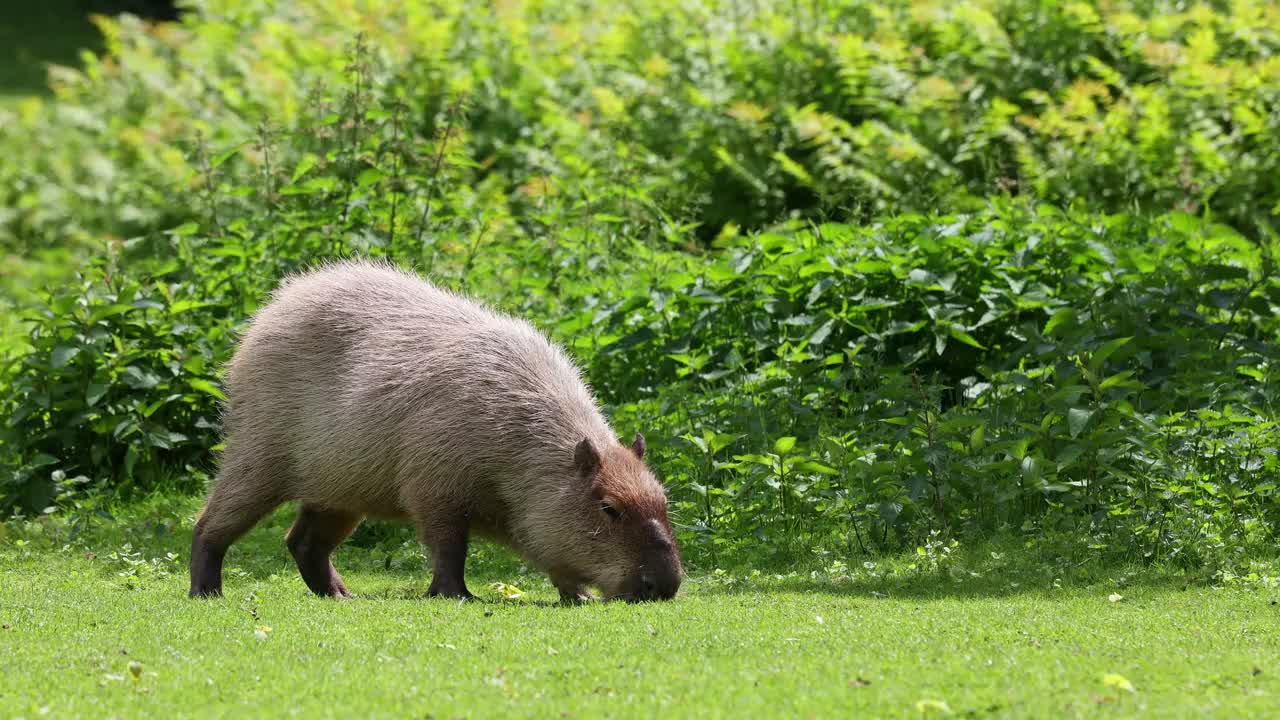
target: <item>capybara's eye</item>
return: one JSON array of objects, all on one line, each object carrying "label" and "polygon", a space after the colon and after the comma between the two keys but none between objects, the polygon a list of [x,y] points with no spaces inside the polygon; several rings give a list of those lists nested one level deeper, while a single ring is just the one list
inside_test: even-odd
[{"label": "capybara's eye", "polygon": [[613,520],[620,520],[622,512],[614,505],[607,503],[602,503],[601,510]]}]

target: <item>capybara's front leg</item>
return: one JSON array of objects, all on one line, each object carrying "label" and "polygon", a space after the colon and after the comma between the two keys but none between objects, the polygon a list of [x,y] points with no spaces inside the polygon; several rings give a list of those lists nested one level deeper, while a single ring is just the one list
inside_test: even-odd
[{"label": "capybara's front leg", "polygon": [[433,553],[433,577],[428,592],[428,596],[462,599],[471,599],[475,597],[467,590],[464,575],[468,529],[460,513],[456,518],[440,522],[435,522],[423,527],[422,531],[424,543],[430,545]]}]

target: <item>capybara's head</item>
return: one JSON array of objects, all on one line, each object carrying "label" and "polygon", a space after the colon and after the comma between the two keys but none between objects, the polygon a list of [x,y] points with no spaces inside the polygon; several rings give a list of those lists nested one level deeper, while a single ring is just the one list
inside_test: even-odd
[{"label": "capybara's head", "polygon": [[667,498],[663,487],[644,462],[645,444],[644,437],[638,434],[629,448],[617,442],[600,449],[587,438],[579,442],[574,451],[575,487],[572,511],[568,514],[578,526],[573,529],[581,553],[575,553],[573,572],[585,583],[598,586],[606,599],[620,599],[634,602],[674,598],[683,579],[683,568],[667,512]]}]

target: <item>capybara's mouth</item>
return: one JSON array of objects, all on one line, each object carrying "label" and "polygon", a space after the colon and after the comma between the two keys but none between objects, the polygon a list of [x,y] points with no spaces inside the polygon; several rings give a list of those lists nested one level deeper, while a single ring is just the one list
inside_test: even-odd
[{"label": "capybara's mouth", "polygon": [[605,593],[604,600],[608,601],[619,600],[630,604],[671,600],[677,595],[679,584],[673,584],[661,585],[648,581],[635,582],[635,587],[629,587],[623,591],[612,593]]},{"label": "capybara's mouth", "polygon": [[672,599],[655,596],[649,597],[637,595],[633,593],[623,593],[617,595],[605,597],[605,601],[621,601],[630,604],[636,604],[652,602],[657,602]]},{"label": "capybara's mouth", "polygon": [[632,595],[628,595],[623,599],[630,604],[646,603],[653,602],[665,602],[673,599],[675,595],[667,596],[638,597]]}]

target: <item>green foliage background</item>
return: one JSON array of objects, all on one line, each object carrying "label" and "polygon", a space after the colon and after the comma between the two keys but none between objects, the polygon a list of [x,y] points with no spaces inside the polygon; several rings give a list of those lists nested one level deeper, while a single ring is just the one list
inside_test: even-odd
[{"label": "green foliage background", "polygon": [[0,107],[0,152],[22,161],[0,165],[0,246],[11,258],[0,296],[10,310],[0,382],[0,503],[14,511],[57,512],[99,492],[200,491],[216,466],[220,367],[233,351],[235,334],[282,275],[327,257],[380,254],[536,322],[574,349],[621,431],[643,430],[672,495],[682,541],[695,561],[871,554],[967,535],[1012,534],[1071,561],[1104,554],[1220,571],[1238,569],[1251,549],[1274,547],[1280,516],[1277,416],[1280,284],[1274,262],[1280,188],[1280,6],[1275,2],[803,2],[411,3],[197,0],[179,25],[102,20],[108,52],[51,73],[55,97]]}]

